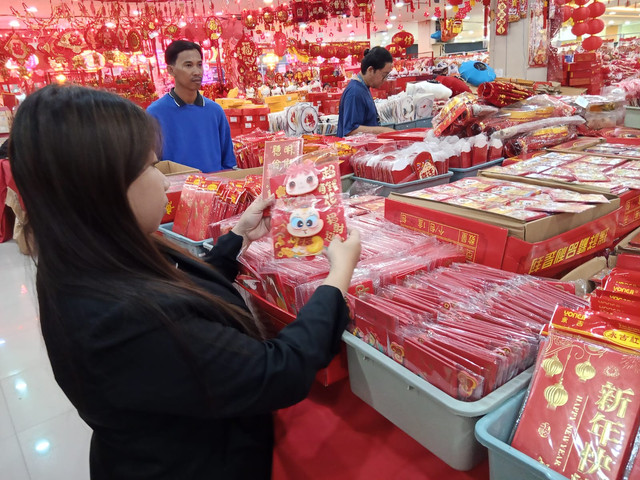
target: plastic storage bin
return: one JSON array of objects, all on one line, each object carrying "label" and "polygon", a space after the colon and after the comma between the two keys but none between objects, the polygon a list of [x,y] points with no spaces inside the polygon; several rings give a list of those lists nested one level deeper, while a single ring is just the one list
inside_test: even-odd
[{"label": "plastic storage bin", "polygon": [[196,256],[203,256],[211,249],[204,246],[207,241],[208,245],[212,245],[212,240],[211,238],[200,241],[194,241],[182,235],[172,232],[173,222],[169,223],[161,224],[158,231],[167,239],[185,249]]},{"label": "plastic storage bin", "polygon": [[624,123],[625,127],[636,128],[640,129],[640,107],[625,106],[625,118]]},{"label": "plastic storage bin", "polygon": [[376,194],[387,197],[391,193],[403,193],[418,190],[429,187],[448,183],[453,174],[452,172],[447,172],[447,173],[440,175],[423,179],[397,184],[386,183],[356,176],[352,177],[354,181],[361,181],[376,186],[382,187],[382,191]]},{"label": "plastic storage bin", "polygon": [[[347,345],[350,384],[353,393],[453,468],[459,470],[470,470],[486,457],[486,449],[475,439],[474,430],[476,423],[481,417],[494,410],[518,392],[526,388],[531,378],[532,367],[482,399],[474,402],[465,402],[454,399],[374,348],[346,331],[342,338]],[[527,477],[512,477],[510,480],[523,479]]]},{"label": "plastic storage bin", "polygon": [[493,160],[488,162],[467,168],[449,168],[450,172],[453,172],[453,176],[451,177],[450,182],[453,182],[462,178],[477,176],[478,171],[497,165],[501,165],[504,159],[500,157],[500,159]]},{"label": "plastic storage bin", "polygon": [[415,121],[415,128],[432,128],[432,117],[429,117],[425,118],[419,119]]},{"label": "plastic storage bin", "polygon": [[395,129],[398,130],[405,130],[412,129],[416,128],[416,122],[414,121],[408,121],[410,122],[399,123],[395,124]]},{"label": "plastic storage bin", "polygon": [[568,480],[565,476],[561,475],[507,444],[525,396],[526,392],[522,391],[510,399],[497,409],[480,419],[476,424],[475,433],[479,442],[488,448],[490,476],[490,480],[513,480],[517,479],[538,480]]}]

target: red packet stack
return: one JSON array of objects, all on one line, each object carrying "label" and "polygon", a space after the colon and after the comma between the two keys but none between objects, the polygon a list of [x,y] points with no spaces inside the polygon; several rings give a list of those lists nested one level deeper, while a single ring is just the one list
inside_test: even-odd
[{"label": "red packet stack", "polygon": [[265,142],[264,159],[264,172],[262,189],[266,198],[271,194],[268,178],[271,171],[274,166],[278,170],[283,164],[285,167],[302,154],[303,142],[302,138],[283,138]]},{"label": "red packet stack", "polygon": [[541,354],[528,397],[517,426],[512,446],[569,478],[592,479],[621,479],[624,471],[636,433],[640,410],[637,393],[640,389],[639,318],[625,318],[592,311],[557,307],[551,322],[548,340]]},{"label": "red packet stack", "polygon": [[344,210],[341,199],[341,187],[338,162],[331,157],[321,156],[322,162],[316,163],[308,157],[300,157],[294,161],[270,165],[266,173],[271,191],[275,194],[276,202],[271,212],[271,234],[273,241],[275,258],[307,257],[317,255],[336,237],[346,239],[347,231]]},{"label": "red packet stack", "polygon": [[200,184],[204,179],[203,177],[196,175],[192,175],[187,178],[184,184],[177,209],[172,231],[181,235],[186,235],[197,190]]}]

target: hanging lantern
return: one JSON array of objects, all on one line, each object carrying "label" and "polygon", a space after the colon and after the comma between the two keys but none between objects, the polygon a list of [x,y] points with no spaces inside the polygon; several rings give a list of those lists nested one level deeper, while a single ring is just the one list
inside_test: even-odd
[{"label": "hanging lantern", "polygon": [[302,1],[294,1],[291,5],[292,18],[294,23],[306,23],[309,19],[309,11],[306,3]]},{"label": "hanging lantern", "polygon": [[573,13],[573,8],[567,5],[562,6],[563,23],[568,21],[572,17]]},{"label": "hanging lantern", "polygon": [[221,35],[222,31],[222,27],[220,21],[215,17],[209,17],[205,23],[205,27],[207,34],[208,38],[213,41],[217,40]]},{"label": "hanging lantern", "polygon": [[335,48],[335,51],[334,56],[338,59],[342,60],[349,56],[349,51],[346,46],[340,45]]},{"label": "hanging lantern", "polygon": [[396,44],[405,49],[413,45],[414,43],[414,36],[410,33],[405,31],[401,31],[397,33],[392,36],[392,42]]},{"label": "hanging lantern", "polygon": [[447,0],[450,5],[453,6],[454,10],[455,13],[456,11],[457,13],[459,6],[463,4],[463,0]]},{"label": "hanging lantern", "polygon": [[586,7],[579,7],[574,10],[573,13],[572,17],[575,22],[585,21],[589,16],[589,9]]},{"label": "hanging lantern", "polygon": [[582,46],[584,49],[588,51],[592,51],[596,50],[601,47],[603,43],[603,39],[601,37],[595,36],[590,36],[588,37],[582,41]]},{"label": "hanging lantern", "polygon": [[392,56],[392,57],[397,58],[401,57],[404,51],[400,46],[394,43],[387,45],[385,48],[389,51]]},{"label": "hanging lantern", "polygon": [[585,22],[581,22],[574,24],[571,30],[572,34],[576,36],[576,37],[580,37],[588,33],[588,28],[589,30],[588,24]]},{"label": "hanging lantern", "polygon": [[574,0],[574,3],[577,5],[582,6],[586,5],[589,1],[590,0]]},{"label": "hanging lantern", "polygon": [[309,46],[309,55],[312,57],[316,57],[321,55],[321,47],[319,44],[315,43]]},{"label": "hanging lantern", "polygon": [[287,51],[287,40],[286,35],[281,31],[279,31],[274,34],[274,50],[276,54],[281,57],[285,55]]},{"label": "hanging lantern", "polygon": [[336,16],[340,16],[346,13],[348,9],[348,0],[330,0],[329,5],[329,10],[330,14],[332,14]]},{"label": "hanging lantern", "polygon": [[605,12],[606,10],[606,6],[601,2],[595,1],[590,5],[588,6],[589,10],[590,16],[595,18],[596,17],[602,16]]},{"label": "hanging lantern", "polygon": [[328,5],[322,0],[317,0],[310,3],[309,12],[309,16],[310,20],[323,20],[327,18],[328,14]]},{"label": "hanging lantern", "polygon": [[587,21],[588,29],[587,33],[592,34],[590,35],[595,35],[601,32],[605,27],[604,21],[602,19],[598,18],[591,18],[591,19]]}]

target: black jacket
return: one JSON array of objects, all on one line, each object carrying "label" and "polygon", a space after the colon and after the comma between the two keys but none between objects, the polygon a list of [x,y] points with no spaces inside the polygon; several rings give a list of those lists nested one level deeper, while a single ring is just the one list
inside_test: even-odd
[{"label": "black jacket", "polygon": [[[137,479],[198,480],[265,479],[270,477],[273,442],[272,411],[295,404],[307,395],[317,370],[325,367],[339,350],[341,335],[348,321],[348,310],[339,289],[321,285],[299,314],[296,321],[282,330],[276,338],[260,342],[244,334],[213,310],[209,318],[189,314],[172,298],[153,298],[169,312],[180,312],[171,317],[180,340],[162,323],[126,301],[108,303],[84,296],[71,296],[61,303],[62,324],[43,324],[43,335],[57,381],[93,431],[90,459],[92,479],[129,480]],[[242,239],[231,233],[221,238],[207,260],[216,270],[176,253],[172,259],[198,283],[229,302],[247,307],[231,283],[239,268],[236,259]]]}]

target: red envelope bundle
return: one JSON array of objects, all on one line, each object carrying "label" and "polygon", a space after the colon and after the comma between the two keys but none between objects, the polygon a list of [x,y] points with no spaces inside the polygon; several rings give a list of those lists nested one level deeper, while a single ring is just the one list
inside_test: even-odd
[{"label": "red envelope bundle", "polygon": [[549,337],[541,351],[528,396],[517,424],[512,446],[569,478],[594,479],[621,479],[637,432],[640,408],[636,393],[640,388],[640,356],[638,351],[640,335],[638,318],[625,318],[592,311],[557,307],[549,328]]},{"label": "red envelope bundle", "polygon": [[192,175],[187,178],[184,184],[174,220],[172,231],[181,235],[186,235],[197,190],[204,177],[196,175]]},{"label": "red envelope bundle", "polygon": [[504,146],[504,151],[507,156],[515,156],[534,151],[544,148],[551,147],[576,137],[577,135],[575,127],[571,125],[559,125],[561,126],[542,128],[528,133],[522,136],[507,140]]},{"label": "red envelope bundle", "polygon": [[260,131],[259,130],[248,134],[236,136],[233,141],[235,154],[238,167],[242,169],[259,167],[263,165],[265,152],[265,141],[273,140],[284,137],[284,132],[273,133]]},{"label": "red envelope bundle", "polygon": [[523,100],[532,96],[534,92],[509,82],[505,82],[495,81],[482,83],[478,88],[478,96],[490,104],[500,107],[504,107]]},{"label": "red envelope bundle", "polygon": [[[439,171],[430,152],[426,151],[417,144],[401,149],[395,149],[387,152],[379,150],[372,152],[361,151],[351,157],[350,162],[356,176],[386,183],[397,184],[435,176],[445,172]],[[439,162],[440,167],[444,166],[444,162]]]}]

